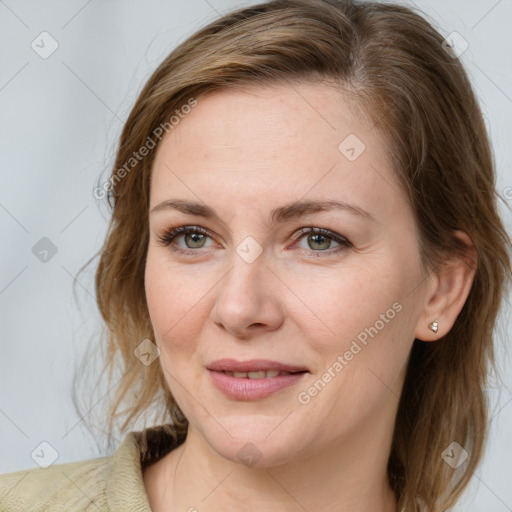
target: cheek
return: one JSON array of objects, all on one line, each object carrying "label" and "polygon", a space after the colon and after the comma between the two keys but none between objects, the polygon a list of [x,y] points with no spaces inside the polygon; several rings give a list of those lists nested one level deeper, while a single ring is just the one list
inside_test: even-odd
[{"label": "cheek", "polygon": [[[330,368],[336,376],[324,388],[320,382],[322,398],[314,399],[313,409],[320,414],[326,411],[325,422],[332,422],[334,430],[340,422],[356,425],[361,418],[368,416],[383,403],[395,405],[401,393],[403,373],[413,341],[421,294],[419,285],[422,280],[421,265],[412,245],[398,249],[394,244],[388,244],[384,250],[376,252],[344,270],[343,275],[339,274],[328,289],[334,299],[325,305],[323,319],[337,335],[329,337],[331,344],[326,344],[318,337],[316,341],[317,350],[321,352],[326,371]],[[339,356],[342,362],[332,369]]]},{"label": "cheek", "polygon": [[314,343],[316,352],[326,360],[349,349],[352,341],[359,337],[362,342],[369,335],[367,331],[376,325],[378,333],[389,330],[389,326],[395,322],[396,311],[392,305],[401,300],[405,279],[397,272],[384,272],[382,268],[389,268],[381,260],[373,262],[366,258],[365,264],[347,264],[337,269],[312,269],[307,276],[295,277],[294,294],[301,300],[295,301],[294,320]]},{"label": "cheek", "polygon": [[194,347],[189,341],[196,339],[201,325],[199,318],[202,314],[201,299],[205,293],[204,284],[196,275],[194,279],[185,278],[183,271],[172,267],[161,255],[149,249],[146,266],[145,277],[145,289],[148,308],[157,343],[165,353],[176,352],[188,352]]},{"label": "cheek", "polygon": [[[367,264],[362,267],[345,267],[342,273],[331,273],[327,278],[314,280],[317,286],[312,286],[310,279],[302,281],[303,297],[307,297],[307,303],[318,317],[312,320],[313,315],[295,314],[296,321],[321,362],[322,368],[318,368],[320,381],[316,387],[324,397],[314,400],[317,406],[328,403],[337,411],[344,411],[344,415],[356,417],[367,412],[388,392],[399,393],[399,377],[408,355],[413,338],[413,329],[409,307],[410,284],[414,278],[412,274],[407,276],[396,263],[387,265],[381,260],[378,265]],[[339,420],[339,414],[334,414],[331,419],[335,421]],[[317,392],[312,388],[312,396]],[[382,271],[387,268],[395,270]]]},{"label": "cheek", "polygon": [[198,381],[200,364],[191,364],[197,357],[197,341],[200,336],[200,332],[203,322],[204,308],[200,302],[205,293],[201,280],[187,277],[177,269],[169,265],[164,256],[148,251],[145,275],[145,286],[148,309],[155,336],[155,341],[160,351],[160,364],[164,372],[164,376],[175,399],[186,416],[191,414],[188,405],[188,394],[185,390],[190,387],[190,382]]}]

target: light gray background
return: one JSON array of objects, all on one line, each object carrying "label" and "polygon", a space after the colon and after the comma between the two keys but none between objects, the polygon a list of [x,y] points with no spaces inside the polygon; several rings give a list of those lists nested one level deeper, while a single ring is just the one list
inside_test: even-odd
[{"label": "light gray background", "polygon": [[[94,305],[93,268],[78,278],[79,305],[73,299],[72,284],[78,270],[100,247],[107,227],[107,212],[91,194],[101,175],[109,171],[122,126],[141,86],[164,57],[183,39],[208,21],[234,7],[258,3],[232,0],[138,0],[46,1],[0,0],[0,233],[2,244],[0,271],[1,350],[0,355],[0,473],[36,467],[30,453],[45,440],[59,452],[56,464],[100,456],[72,406],[70,393],[75,361],[99,334],[99,317]],[[508,204],[512,202],[512,115],[512,0],[432,0],[414,3],[435,19],[443,35],[458,31],[470,44],[462,58],[468,69],[480,99],[493,141],[498,171],[498,190],[508,195]],[[512,511],[512,395],[511,360],[504,350],[511,337],[509,296],[499,329],[500,360],[505,382],[489,388],[493,409],[492,432],[486,456],[458,510],[477,512]],[[60,46],[45,60],[30,47],[44,30],[50,33]],[[46,264],[38,260],[31,249],[42,237],[48,237],[59,250]],[[502,208],[502,214],[510,233],[511,211]]]}]

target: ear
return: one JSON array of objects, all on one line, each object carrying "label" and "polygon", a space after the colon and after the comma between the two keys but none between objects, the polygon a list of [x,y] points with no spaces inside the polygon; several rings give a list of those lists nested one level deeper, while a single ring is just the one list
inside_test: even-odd
[{"label": "ear", "polygon": [[[477,252],[469,236],[461,231],[455,231],[453,235],[458,238],[468,247],[465,256],[453,256],[447,261],[442,263],[437,273],[430,276],[430,283],[427,289],[426,302],[422,313],[416,326],[415,337],[423,341],[435,341],[446,335],[452,328],[470,292],[477,266]],[[437,320],[438,332],[434,332],[428,327],[432,322]]]}]

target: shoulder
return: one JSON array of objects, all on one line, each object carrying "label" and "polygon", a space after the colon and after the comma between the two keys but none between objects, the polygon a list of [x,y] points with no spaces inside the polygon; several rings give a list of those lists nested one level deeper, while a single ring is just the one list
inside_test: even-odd
[{"label": "shoulder", "polygon": [[54,465],[47,468],[34,468],[0,475],[0,511],[34,511],[89,510],[108,510],[106,503],[105,487],[109,456],[84,461]]},{"label": "shoulder", "polygon": [[129,432],[114,453],[104,457],[71,463],[55,464],[47,468],[35,468],[0,475],[0,512],[60,512],[73,510],[96,511],[122,511],[151,512],[143,480],[143,469],[159,459],[182,442],[185,437],[176,435],[171,425],[161,425],[138,431]]}]

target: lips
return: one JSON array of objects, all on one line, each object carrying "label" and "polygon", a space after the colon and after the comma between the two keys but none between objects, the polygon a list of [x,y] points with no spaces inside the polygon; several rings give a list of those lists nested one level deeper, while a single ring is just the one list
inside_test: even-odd
[{"label": "lips", "polygon": [[231,359],[220,359],[207,366],[214,386],[230,399],[242,401],[251,401],[263,399],[275,393],[298,383],[308,372],[307,368],[266,360],[254,360],[242,362]]}]

